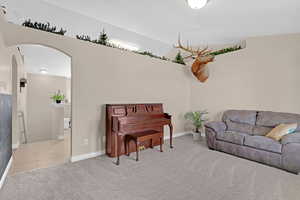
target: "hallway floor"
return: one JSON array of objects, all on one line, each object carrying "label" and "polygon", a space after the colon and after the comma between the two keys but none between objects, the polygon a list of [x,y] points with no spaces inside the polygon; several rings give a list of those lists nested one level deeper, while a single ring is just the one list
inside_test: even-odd
[{"label": "hallway floor", "polygon": [[70,138],[70,134],[67,134],[64,140],[50,140],[44,141],[25,144],[20,145],[20,146],[17,150],[13,152],[13,163],[11,168],[8,175],[14,175],[18,173],[23,172],[30,171],[35,169],[46,168],[69,162],[71,151]]}]

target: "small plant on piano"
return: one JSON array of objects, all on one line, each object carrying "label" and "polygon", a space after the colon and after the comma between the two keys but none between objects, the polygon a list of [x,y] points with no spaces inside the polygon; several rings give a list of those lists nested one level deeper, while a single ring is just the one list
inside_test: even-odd
[{"label": "small plant on piano", "polygon": [[205,116],[209,113],[205,110],[201,111],[199,111],[189,112],[184,115],[185,119],[191,121],[195,129],[195,130],[194,134],[193,132],[194,140],[198,140],[201,135],[202,130],[203,132],[204,124],[204,123],[209,119]]}]

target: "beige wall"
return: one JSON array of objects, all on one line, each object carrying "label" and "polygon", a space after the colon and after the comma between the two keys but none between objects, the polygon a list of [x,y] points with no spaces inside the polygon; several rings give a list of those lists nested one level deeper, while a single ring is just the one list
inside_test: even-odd
[{"label": "beige wall", "polygon": [[191,109],[207,109],[211,114],[211,119],[218,119],[223,111],[227,109],[253,109],[279,111],[300,113],[300,97],[299,93],[300,79],[300,34],[289,34],[291,35],[271,36],[252,38],[247,39],[247,48],[240,51],[234,52],[228,54],[217,56],[215,62],[209,65],[210,73],[210,77],[206,83],[202,84],[193,79],[191,86],[192,90],[191,105]]},{"label": "beige wall", "polygon": [[[4,33],[7,45],[11,46],[19,44],[41,44],[61,50],[72,57],[72,129],[72,156],[96,152],[104,150],[105,118],[104,105],[107,103],[127,103],[160,102],[165,104],[165,111],[170,113],[174,116],[175,133],[179,133],[184,132],[184,124],[183,115],[189,108],[189,103],[190,83],[185,71],[182,66],[168,62],[155,59],[136,54],[89,43],[71,38],[56,35],[6,23],[2,18],[0,21],[0,26]],[[88,145],[84,142],[88,138]]]},{"label": "beige wall", "polygon": [[[211,118],[216,118],[220,112],[230,108],[276,110],[300,112],[298,104],[299,98],[297,91],[299,68],[297,64],[299,60],[299,35],[290,35],[275,37],[257,38],[249,39],[247,49],[217,57],[215,62],[210,65],[211,75],[207,83],[202,84],[195,80],[188,70],[180,65],[106,47],[92,44],[74,39],[13,25],[0,20],[0,26],[3,31],[6,43],[10,46],[18,44],[41,44],[61,50],[72,57],[72,111],[73,117],[72,122],[73,126],[72,135],[72,152],[73,156],[104,150],[105,121],[104,104],[109,103],[128,103],[159,102],[164,103],[166,112],[170,113],[174,116],[175,133],[185,132],[185,121],[182,116],[189,110],[208,109],[211,114]],[[90,144],[84,143],[87,138]]]},{"label": "beige wall", "polygon": [[27,89],[27,122],[28,142],[33,142],[53,139],[52,128],[52,115],[56,107],[53,105],[53,101],[50,97],[59,90],[64,94],[71,89],[67,89],[67,83],[68,79],[64,77],[46,75],[27,73],[28,82]]}]

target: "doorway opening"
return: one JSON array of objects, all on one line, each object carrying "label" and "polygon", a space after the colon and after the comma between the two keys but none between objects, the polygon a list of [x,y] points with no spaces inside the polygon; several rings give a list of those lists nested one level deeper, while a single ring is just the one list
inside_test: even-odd
[{"label": "doorway opening", "polygon": [[39,45],[18,45],[19,56],[17,66],[17,75],[16,82],[12,82],[16,90],[12,97],[16,96],[16,107],[14,111],[17,117],[15,128],[12,132],[13,163],[10,171],[10,175],[41,168],[46,168],[62,164],[70,161],[71,155],[71,115],[71,58],[67,55],[55,49]]}]

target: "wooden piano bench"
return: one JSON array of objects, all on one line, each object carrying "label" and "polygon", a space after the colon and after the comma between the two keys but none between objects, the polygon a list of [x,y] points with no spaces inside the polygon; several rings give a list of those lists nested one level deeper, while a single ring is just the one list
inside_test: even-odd
[{"label": "wooden piano bench", "polygon": [[163,133],[155,130],[148,130],[146,131],[138,132],[126,135],[125,144],[126,149],[125,149],[128,156],[130,155],[129,148],[129,143],[132,139],[135,143],[136,149],[136,161],[139,161],[139,154],[140,144],[143,142],[151,140],[150,141],[150,147],[153,148],[153,141],[159,139],[160,143],[160,152],[163,152],[162,146],[163,142]]}]

